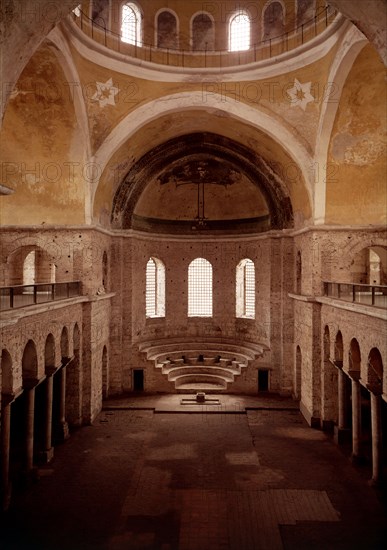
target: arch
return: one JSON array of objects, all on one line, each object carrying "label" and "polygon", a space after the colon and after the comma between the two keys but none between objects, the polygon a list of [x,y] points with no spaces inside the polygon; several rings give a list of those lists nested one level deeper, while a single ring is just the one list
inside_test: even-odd
[{"label": "arch", "polygon": [[157,48],[172,49],[177,49],[179,46],[178,32],[179,34],[179,20],[177,14],[172,10],[168,8],[162,8],[155,13],[155,41]]},{"label": "arch", "polygon": [[213,302],[212,273],[212,264],[204,258],[196,258],[189,264],[188,271],[188,317],[212,317]]},{"label": "arch", "polygon": [[367,367],[367,384],[369,384],[371,391],[375,393],[382,393],[383,377],[383,363],[381,354],[378,348],[375,347],[370,350],[368,357]]},{"label": "arch", "polygon": [[297,27],[304,24],[309,22],[315,15],[316,5],[316,0],[295,0],[295,14],[296,12],[295,26]]},{"label": "arch", "polygon": [[342,368],[343,364],[343,339],[341,331],[339,330],[336,335],[334,349],[334,361],[337,366],[341,368]]},{"label": "arch", "polygon": [[63,327],[61,334],[60,342],[60,346],[62,362],[67,359],[70,355],[69,350],[69,340],[68,331],[67,327]]},{"label": "arch", "polygon": [[215,31],[214,18],[210,13],[203,11],[197,12],[191,17],[190,24],[191,47],[193,51],[210,51],[215,49]]},{"label": "arch", "polygon": [[[101,175],[113,154],[143,126],[155,120],[160,116],[181,112],[187,109],[209,110],[214,109],[214,113],[224,113],[238,120],[248,121],[249,125],[263,131],[280,145],[292,159],[300,171],[306,186],[306,190],[311,208],[314,203],[313,198],[314,194],[312,185],[310,168],[312,161],[312,157],[301,141],[294,136],[294,131],[284,123],[275,120],[267,113],[229,97],[226,102],[221,94],[212,92],[204,96],[202,91],[176,93],[163,97],[163,102],[153,100],[139,107],[134,113],[130,113],[118,123],[97,151],[92,160],[100,169]],[[92,181],[93,186],[92,201],[94,200],[99,178],[95,177]]]},{"label": "arch", "polygon": [[228,30],[228,47],[229,51],[247,51],[250,47],[251,23],[250,14],[245,10],[238,10],[231,15],[229,19]]},{"label": "arch", "polygon": [[350,268],[351,278],[351,282],[355,283],[375,285],[382,285],[387,283],[387,246],[374,245],[376,246],[367,246],[358,251],[352,256]]},{"label": "arch", "polygon": [[262,34],[263,40],[273,39],[279,37],[283,34],[284,30],[286,11],[286,6],[282,0],[270,0],[264,7],[262,11]]},{"label": "arch", "polygon": [[326,97],[322,103],[315,145],[315,157],[311,164],[315,169],[314,179],[315,183],[314,200],[314,215],[316,224],[325,224],[326,200],[327,162],[329,145],[342,91],[346,80],[351,69],[359,53],[368,42],[364,36],[357,28],[352,25],[348,25],[348,30],[342,39],[340,48],[336,56],[333,61],[327,81],[329,83],[325,92]]},{"label": "arch", "polygon": [[165,266],[162,261],[155,257],[150,257],[146,266],[146,317],[165,317]]},{"label": "arch", "polygon": [[282,181],[280,176],[273,178],[272,170],[266,161],[243,145],[228,138],[208,132],[191,134],[180,137],[173,138],[147,153],[134,164],[118,187],[114,197],[111,219],[112,226],[116,228],[128,229],[132,228],[135,207],[143,191],[151,179],[160,173],[167,166],[178,160],[191,155],[205,154],[227,162],[234,166],[234,170],[241,172],[255,185],[259,187],[260,192],[264,198],[270,215],[270,229],[281,229],[293,226],[293,215],[292,206],[286,183]]},{"label": "arch", "polygon": [[361,365],[361,356],[360,347],[358,342],[356,338],[352,338],[348,354],[349,364],[349,371],[354,371],[359,373],[360,375]]},{"label": "arch", "polygon": [[22,359],[22,372],[23,382],[26,380],[34,380],[38,379],[38,363],[36,347],[34,341],[30,339],[27,343],[24,349]]},{"label": "arch", "polygon": [[138,46],[142,46],[142,14],[140,9],[136,3],[130,2],[122,3],[121,10],[121,41],[130,44]]},{"label": "arch", "polygon": [[13,379],[12,362],[12,358],[10,354],[7,349],[2,349],[1,354],[0,372],[1,380],[0,392],[9,395],[13,393]]},{"label": "arch", "polygon": [[255,266],[253,261],[246,257],[239,262],[236,268],[236,317],[255,319]]},{"label": "arch", "polygon": [[49,333],[46,339],[45,346],[45,373],[48,374],[50,370],[56,368],[55,340],[54,337],[52,333]]},{"label": "arch", "polygon": [[102,395],[103,399],[104,399],[108,398],[109,394],[109,373],[108,354],[106,344],[103,348],[102,355]]},{"label": "arch", "polygon": [[302,354],[301,349],[298,344],[296,348],[295,360],[294,379],[293,381],[294,395],[296,399],[301,400],[301,395],[302,387],[301,383],[302,377]]},{"label": "arch", "polygon": [[24,259],[23,264],[23,285],[34,285],[36,282],[36,250],[34,249],[27,253]]}]

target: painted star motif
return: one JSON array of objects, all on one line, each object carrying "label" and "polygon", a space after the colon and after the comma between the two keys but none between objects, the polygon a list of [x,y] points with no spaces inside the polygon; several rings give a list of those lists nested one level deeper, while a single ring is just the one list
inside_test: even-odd
[{"label": "painted star motif", "polygon": [[115,105],[115,95],[117,95],[120,89],[114,86],[111,78],[104,83],[96,81],[97,90],[91,99],[95,101],[98,101],[101,108],[107,105]]},{"label": "painted star motif", "polygon": [[307,104],[314,101],[314,96],[310,93],[312,83],[310,82],[302,84],[296,79],[295,79],[293,87],[286,91],[291,101],[291,107],[298,106],[302,108],[305,111]]}]

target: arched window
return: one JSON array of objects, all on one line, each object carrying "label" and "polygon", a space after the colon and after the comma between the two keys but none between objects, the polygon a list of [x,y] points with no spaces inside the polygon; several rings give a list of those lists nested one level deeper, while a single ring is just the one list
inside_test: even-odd
[{"label": "arched window", "polygon": [[283,34],[284,22],[284,11],[281,2],[275,1],[266,6],[264,10],[263,19],[263,39],[266,40],[272,38],[277,38]]},{"label": "arched window", "polygon": [[157,19],[157,48],[168,48],[177,49],[178,47],[177,19],[175,15],[169,11],[164,10],[158,14]]},{"label": "arched window", "polygon": [[313,18],[315,14],[315,0],[297,0],[297,26],[310,22]]},{"label": "arched window", "polygon": [[146,317],[165,317],[165,267],[162,261],[156,258],[150,258],[146,267]]},{"label": "arched window", "polygon": [[255,318],[255,267],[253,261],[249,259],[243,259],[238,265],[236,269],[236,317]]},{"label": "arched window", "polygon": [[36,280],[36,251],[32,249],[27,255],[24,260],[23,267],[23,285],[31,285],[35,284]]},{"label": "arched window", "polygon": [[133,3],[127,3],[122,6],[121,18],[122,16],[121,25],[121,40],[124,42],[135,45],[140,46],[142,45],[142,30],[141,13],[138,7]]},{"label": "arched window", "polygon": [[210,262],[203,258],[197,258],[191,262],[188,269],[188,316],[212,317],[212,266]]},{"label": "arched window", "polygon": [[229,25],[229,51],[244,51],[250,49],[250,18],[247,12],[243,11],[238,11],[230,18]]},{"label": "arched window", "polygon": [[192,22],[192,50],[196,51],[211,50],[215,49],[214,30],[214,26],[212,18],[208,14],[204,13],[199,13],[193,17]]}]

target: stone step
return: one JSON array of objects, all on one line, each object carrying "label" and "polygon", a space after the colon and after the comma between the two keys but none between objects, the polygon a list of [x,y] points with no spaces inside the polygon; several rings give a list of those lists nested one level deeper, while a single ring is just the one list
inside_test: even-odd
[{"label": "stone step", "polygon": [[230,382],[234,381],[234,375],[238,375],[239,373],[234,371],[234,372],[230,369],[226,369],[219,367],[205,367],[186,366],[182,367],[173,367],[166,373],[169,381],[173,381],[177,380],[181,376],[185,376],[189,375],[196,376],[219,376],[225,380]]},{"label": "stone step", "polygon": [[182,387],[184,384],[184,389],[188,389],[187,384],[195,385],[191,387],[193,389],[195,386],[195,391],[205,391],[205,386],[213,385],[218,389],[227,389],[227,380],[219,376],[212,375],[206,374],[207,375],[195,374],[192,375],[188,374],[176,377],[175,382],[174,380],[176,389],[183,389]]}]

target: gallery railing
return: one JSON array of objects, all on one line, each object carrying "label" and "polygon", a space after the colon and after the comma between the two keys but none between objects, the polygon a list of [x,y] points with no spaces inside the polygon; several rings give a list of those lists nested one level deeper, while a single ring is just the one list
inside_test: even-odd
[{"label": "gallery railing", "polygon": [[85,34],[97,42],[115,51],[143,61],[147,61],[159,64],[187,68],[197,68],[228,67],[247,64],[272,58],[295,48],[311,40],[324,31],[334,20],[338,13],[334,8],[328,6],[319,10],[314,17],[291,30],[275,37],[270,37],[252,45],[248,50],[234,52],[227,50],[217,50],[206,48],[201,50],[165,48],[160,48],[154,45],[145,43],[137,44],[130,44],[123,41],[120,34],[108,28],[104,19],[100,17],[94,20],[87,16],[80,8],[76,8],[72,13],[75,22]]},{"label": "gallery railing", "polygon": [[383,285],[373,285],[350,283],[324,282],[324,296],[359,304],[370,305],[382,308],[387,308],[387,286]]},{"label": "gallery railing", "polygon": [[44,283],[28,285],[20,285],[4,287],[0,287],[0,309],[1,311],[28,306],[42,303],[60,300],[75,297],[81,295],[81,281],[74,281],[72,282]]}]

